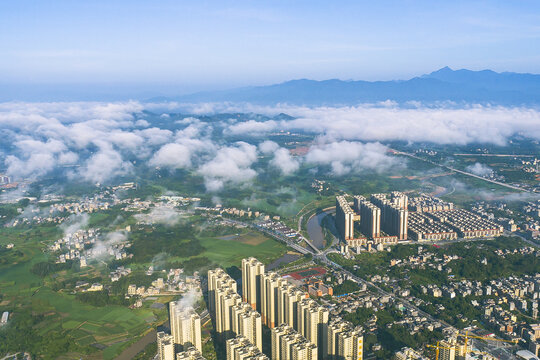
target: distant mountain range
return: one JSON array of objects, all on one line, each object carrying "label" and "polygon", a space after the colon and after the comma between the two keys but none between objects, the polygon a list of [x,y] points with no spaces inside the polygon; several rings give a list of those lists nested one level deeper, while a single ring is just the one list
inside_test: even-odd
[{"label": "distant mountain range", "polygon": [[345,81],[336,79],[320,81],[301,79],[268,86],[251,86],[222,91],[201,92],[172,98],[153,98],[152,101],[161,100],[174,100],[184,102],[247,102],[266,105],[280,103],[300,105],[351,105],[362,103],[392,100],[402,104],[411,101],[420,101],[424,103],[434,103],[448,101],[459,103],[480,103],[500,105],[540,105],[540,75],[507,72],[499,73],[489,70],[477,71],[465,70],[452,70],[448,66],[434,72],[407,80],[385,81]]}]

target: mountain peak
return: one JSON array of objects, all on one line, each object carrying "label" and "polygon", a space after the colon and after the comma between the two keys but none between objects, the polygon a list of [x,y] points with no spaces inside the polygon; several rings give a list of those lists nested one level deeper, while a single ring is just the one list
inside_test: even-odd
[{"label": "mountain peak", "polygon": [[434,71],[427,75],[443,74],[447,74],[452,73],[455,71],[448,66],[446,66],[438,70]]},{"label": "mountain peak", "polygon": [[438,70],[409,80],[393,81],[345,81],[336,79],[320,80],[298,79],[272,85],[242,88],[219,92],[188,95],[181,97],[181,101],[214,101],[248,102],[269,104],[284,103],[303,105],[345,105],[393,100],[399,103],[415,100],[428,103],[443,101],[450,101],[454,102],[511,105],[540,104],[540,75],[509,73],[498,73],[491,70],[474,71],[465,69],[453,70],[448,65]]}]

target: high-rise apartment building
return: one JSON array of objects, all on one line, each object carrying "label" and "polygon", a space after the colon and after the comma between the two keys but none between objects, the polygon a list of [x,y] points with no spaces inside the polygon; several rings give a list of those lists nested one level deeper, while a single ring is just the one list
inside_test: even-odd
[{"label": "high-rise apartment building", "polygon": [[257,347],[262,352],[262,323],[261,316],[257,311],[253,310],[249,304],[245,303],[241,303],[232,307],[232,331],[236,336],[241,335],[245,337],[249,342]]},{"label": "high-rise apartment building", "polygon": [[441,341],[439,345],[440,346],[439,351],[439,360],[465,360],[467,357],[467,353],[471,351],[470,342],[467,347],[463,342],[459,341],[455,338],[450,339]]},{"label": "high-rise apartment building", "polygon": [[291,360],[316,360],[317,358],[318,350],[316,345],[312,343],[307,341],[299,342],[292,345],[292,353]]},{"label": "high-rise apartment building", "polygon": [[[241,335],[262,352],[262,317],[249,303],[242,302],[242,298],[236,291],[236,282],[229,277],[222,269],[209,270],[208,277],[209,301],[213,310],[215,330],[219,338],[224,341]],[[255,276],[256,272],[252,270],[258,266],[258,261],[253,258],[243,260],[243,270],[245,269],[247,277],[249,283],[250,274]],[[263,270],[265,266],[259,263]]]},{"label": "high-rise apartment building", "polygon": [[372,203],[368,201],[362,196],[354,196],[354,208],[356,212],[360,214],[360,227],[363,233],[367,236],[373,238],[380,237],[381,219],[381,209],[380,209]]},{"label": "high-rise apartment building", "polygon": [[268,360],[268,357],[260,352],[258,348],[249,342],[247,338],[243,336],[237,336],[237,337],[230,339],[226,342],[226,346],[227,360]]},{"label": "high-rise apartment building", "polygon": [[393,205],[398,208],[406,210],[408,209],[408,197],[404,194],[400,192],[396,191],[395,191],[390,194],[390,200]]},{"label": "high-rise apartment building", "polygon": [[224,270],[220,268],[216,268],[216,269],[208,271],[208,293],[209,309],[210,313],[215,313],[215,306],[216,302],[215,295],[217,289],[224,288],[232,289],[232,291],[237,292],[237,285],[236,281],[229,276]]},{"label": "high-rise apartment building", "polygon": [[191,348],[188,348],[184,351],[176,354],[176,360],[206,360],[202,355],[200,351],[193,347],[189,347]]},{"label": "high-rise apartment building", "polygon": [[157,340],[158,360],[175,360],[175,345],[172,336],[163,332],[157,332]]},{"label": "high-rise apartment building", "polygon": [[336,196],[336,226],[340,234],[344,240],[353,239],[354,237],[354,221],[358,218],[350,206],[348,202],[344,196]]},{"label": "high-rise apartment building", "polygon": [[341,320],[341,318],[337,317],[331,320],[328,325],[327,346],[327,354],[329,360],[363,360],[363,333],[360,327],[355,328],[350,322]]},{"label": "high-rise apartment building", "polygon": [[243,301],[248,303],[255,310],[261,312],[261,276],[264,274],[265,270],[264,264],[252,257],[242,260],[242,297]]},{"label": "high-rise apartment building", "polygon": [[224,340],[229,339],[235,335],[232,326],[232,308],[242,302],[240,296],[231,288],[221,288],[216,291],[215,312],[215,329],[219,337],[220,337]]},{"label": "high-rise apartment building", "polygon": [[357,328],[346,331],[337,334],[337,344],[336,359],[355,360],[363,360],[363,332]]},{"label": "high-rise apartment building", "polygon": [[328,325],[327,347],[328,355],[328,360],[338,360],[337,355],[338,339],[337,335],[342,332],[349,330],[351,326],[349,322],[344,321],[340,318],[333,318]]},{"label": "high-rise apartment building", "polygon": [[318,305],[313,299],[303,299],[297,304],[298,310],[298,332],[308,340],[318,347],[318,357],[322,360],[323,355],[327,353],[327,329],[329,317],[329,313],[328,309]]},{"label": "high-rise apartment building", "polygon": [[171,333],[177,350],[186,349],[190,347],[195,347],[198,351],[202,351],[201,334],[201,323],[200,316],[196,313],[192,307],[182,308],[182,304],[181,301],[173,301],[169,303],[169,316]]},{"label": "high-rise apartment building", "polygon": [[315,344],[309,342],[301,335],[290,326],[285,324],[283,324],[272,329],[271,339],[272,347],[272,360],[290,360],[294,359],[299,360],[313,360],[317,359],[317,348]]},{"label": "high-rise apartment building", "polygon": [[261,313],[264,324],[271,328],[273,328],[278,322],[278,310],[277,306],[278,300],[278,288],[286,281],[282,280],[281,276],[274,272],[269,272],[261,275]]},{"label": "high-rise apartment building", "polygon": [[372,202],[381,209],[381,227],[388,235],[397,236],[398,240],[403,240],[407,239],[408,221],[408,197],[400,192],[392,192],[389,199],[388,199],[386,194],[374,194],[370,197]]},{"label": "high-rise apartment building", "polygon": [[297,306],[298,302],[304,299],[309,297],[309,295],[295,287],[286,281],[278,290],[278,324],[287,324],[291,326],[296,329],[298,329],[298,319]]},{"label": "high-rise apartment building", "polygon": [[439,359],[442,360],[455,360],[456,358],[456,350],[451,342],[443,341],[441,341],[439,345],[440,346],[439,351]]}]

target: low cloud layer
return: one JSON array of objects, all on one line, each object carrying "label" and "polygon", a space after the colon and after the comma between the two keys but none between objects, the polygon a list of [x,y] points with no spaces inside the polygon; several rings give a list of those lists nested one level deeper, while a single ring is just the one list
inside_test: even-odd
[{"label": "low cloud layer", "polygon": [[67,219],[61,226],[62,230],[64,231],[64,235],[72,234],[78,231],[87,227],[90,219],[90,216],[86,213],[79,214],[74,214],[70,215]]},{"label": "low cloud layer", "polygon": [[493,174],[493,170],[488,166],[484,164],[476,162],[475,164],[467,166],[466,171],[479,176],[487,176]]},{"label": "low cloud layer", "polygon": [[218,150],[216,156],[211,160],[203,165],[198,169],[198,173],[204,177],[207,190],[212,191],[217,191],[223,188],[224,184],[228,183],[239,184],[249,181],[257,175],[256,171],[250,167],[257,159],[257,147],[244,142],[238,142],[232,146],[223,147]]},{"label": "low cloud layer", "polygon": [[[277,170],[284,175],[294,174],[303,164],[329,167],[333,175],[342,175],[359,170],[385,171],[399,164],[381,142],[395,140],[456,144],[481,143],[504,144],[517,133],[540,140],[540,112],[534,109],[476,106],[458,108],[446,105],[434,109],[411,103],[407,109],[390,102],[346,107],[297,107],[282,105],[273,107],[221,104],[200,104],[190,109],[192,114],[210,113],[215,111],[257,113],[271,116],[285,113],[294,116],[293,120],[277,117],[266,120],[264,116],[224,118],[214,122],[207,122],[195,117],[176,118],[174,112],[185,106],[177,103],[147,104],[131,101],[120,103],[79,102],[75,103],[0,103],[0,136],[5,140],[0,148],[0,158],[7,173],[15,179],[36,179],[63,168],[72,181],[81,180],[93,183],[106,183],[118,176],[133,176],[137,164],[174,170],[187,169],[203,177],[207,191],[219,191],[228,185],[241,185],[251,182],[264,168],[258,165],[258,157],[266,156],[269,169]],[[289,150],[271,141],[263,141],[268,134],[283,131],[312,133],[317,139],[305,155],[292,156]],[[482,176],[490,170],[476,163],[468,170]],[[171,111],[152,118],[144,110],[155,111]],[[227,140],[244,136],[251,142],[232,142]]]},{"label": "low cloud layer", "polygon": [[418,103],[411,103],[407,109],[389,101],[378,104],[367,104],[343,107],[303,107],[282,105],[274,107],[266,107],[247,105],[238,106],[223,104],[205,105],[205,110],[212,109],[216,111],[245,111],[274,115],[285,113],[297,118],[293,120],[248,121],[234,124],[228,130],[235,135],[243,135],[268,133],[280,130],[300,130],[320,134],[326,134],[338,139],[369,141],[384,141],[399,140],[415,142],[432,142],[442,144],[466,144],[476,142],[504,145],[510,136],[521,134],[540,140],[540,112],[536,109],[527,108],[473,105],[458,108],[453,104],[442,104],[438,107],[424,107]]},{"label": "low cloud layer", "polygon": [[378,171],[386,170],[393,166],[400,164],[395,158],[389,156],[387,147],[379,143],[365,143],[346,141],[337,141],[333,142],[319,144],[312,146],[306,156],[306,162],[319,165],[328,165],[332,168],[332,173],[338,176],[344,175],[348,173],[367,169]]},{"label": "low cloud layer", "polygon": [[127,232],[123,231],[116,231],[114,232],[107,233],[103,239],[98,239],[95,243],[91,250],[87,252],[88,259],[99,260],[112,256],[112,252],[114,251],[114,246],[127,241],[128,237]]},{"label": "low cloud layer", "polygon": [[179,210],[172,206],[166,205],[159,205],[149,210],[151,211],[147,213],[137,214],[133,216],[137,219],[137,221],[147,224],[164,224],[170,226],[176,225],[181,219],[182,215]]},{"label": "low cloud layer", "polygon": [[276,143],[272,141],[265,141],[260,143],[258,147],[260,151],[264,154],[269,155],[273,154],[273,157],[270,161],[270,165],[275,168],[279,170],[284,175],[289,175],[295,172],[299,169],[300,165],[300,161],[296,158],[292,157],[290,153],[287,149],[281,147]]}]

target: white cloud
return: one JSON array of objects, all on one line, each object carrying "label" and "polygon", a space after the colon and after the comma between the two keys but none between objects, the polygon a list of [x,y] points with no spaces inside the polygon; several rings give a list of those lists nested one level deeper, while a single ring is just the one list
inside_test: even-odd
[{"label": "white cloud", "polygon": [[151,166],[166,167],[174,169],[182,168],[186,168],[191,166],[191,150],[187,146],[180,144],[174,143],[170,143],[165,145],[158,150],[150,160],[149,163]]},{"label": "white cloud", "polygon": [[224,147],[218,150],[216,156],[211,160],[199,167],[198,173],[204,176],[205,180],[205,184],[208,191],[218,191],[228,182],[237,184],[246,182],[252,179],[256,176],[257,172],[249,167],[257,160],[257,147],[244,142],[238,142],[233,146]]},{"label": "white cloud", "polygon": [[86,228],[90,220],[90,216],[86,213],[81,213],[79,214],[74,214],[70,215],[67,219],[61,226],[64,232],[64,235],[72,234],[81,229]]},{"label": "white cloud", "polygon": [[8,155],[5,161],[8,167],[7,170],[8,175],[22,177],[34,177],[41,176],[53,170],[56,165],[56,160],[51,153],[35,153],[30,155],[24,160],[12,155]]},{"label": "white cloud", "polygon": [[83,167],[78,171],[78,175],[84,180],[96,183],[103,183],[117,176],[125,175],[131,172],[133,167],[131,163],[124,161],[121,154],[109,147],[105,146],[89,158]]},{"label": "white cloud", "polygon": [[140,119],[136,121],[135,124],[138,127],[147,127],[151,124],[149,122],[143,119]]},{"label": "white cloud", "polygon": [[58,163],[62,165],[72,165],[77,163],[79,159],[79,156],[75,153],[71,151],[66,152],[62,153],[58,156]]},{"label": "white cloud", "polygon": [[280,146],[276,143],[272,141],[268,140],[263,142],[258,145],[260,151],[264,154],[270,154],[275,152]]},{"label": "white cloud", "polygon": [[234,124],[227,129],[227,133],[244,134],[254,131],[258,133],[267,133],[277,129],[292,130],[300,130],[313,133],[330,135],[337,139],[369,141],[388,141],[392,140],[417,141],[429,141],[442,144],[465,144],[476,142],[504,145],[510,136],[521,133],[540,140],[540,112],[535,109],[527,108],[473,105],[457,108],[442,104],[438,107],[421,107],[403,108],[392,102],[376,104],[365,104],[357,106],[337,107],[310,107],[279,105],[270,107],[248,105],[234,106],[228,105],[220,107],[213,103],[212,109],[227,111],[244,111],[255,112],[271,115],[286,113],[296,118],[292,120],[256,122],[252,120]]},{"label": "white cloud", "polygon": [[289,175],[293,173],[299,169],[300,164],[298,160],[292,157],[287,149],[283,148],[278,148],[274,154],[274,158],[270,161],[270,165],[271,165],[277,168],[285,175]]},{"label": "white cloud", "polygon": [[488,166],[481,163],[476,162],[475,164],[467,166],[465,170],[479,176],[485,176],[493,174],[493,170]]},{"label": "white cloud", "polygon": [[105,258],[110,257],[115,245],[119,244],[128,240],[128,233],[124,231],[116,231],[114,232],[107,233],[104,239],[98,239],[93,246],[91,250],[87,252],[88,258],[96,260]]},{"label": "white cloud", "polygon": [[396,158],[391,157],[387,154],[388,148],[380,143],[365,143],[345,141],[317,144],[311,147],[305,158],[307,163],[325,165],[331,165],[332,173],[339,176],[347,173],[366,169],[378,171],[385,170],[393,166],[399,165]]},{"label": "white cloud", "polygon": [[161,129],[156,127],[151,127],[153,128],[149,128],[141,130],[136,133],[140,135],[144,138],[146,144],[151,145],[159,145],[167,143],[171,139],[173,135],[172,131],[168,130]]},{"label": "white cloud", "polygon": [[268,140],[263,142],[258,145],[259,150],[264,154],[268,155],[271,154],[275,154],[269,164],[273,167],[278,169],[285,175],[289,175],[299,169],[300,164],[299,160],[292,157],[287,149],[280,147],[277,143]]},{"label": "white cloud", "polygon": [[[217,191],[227,183],[243,183],[257,175],[252,165],[257,159],[257,147],[236,144],[231,145],[214,138],[219,128],[226,135],[262,135],[279,130],[310,132],[326,139],[313,146],[306,158],[309,163],[331,166],[333,174],[344,174],[357,168],[376,169],[387,166],[392,158],[386,155],[377,142],[395,140],[433,142],[444,144],[463,144],[477,142],[504,144],[510,136],[520,133],[540,140],[540,112],[535,109],[480,106],[476,105],[458,108],[442,105],[438,108],[428,108],[416,103],[405,109],[391,102],[345,107],[306,107],[279,105],[274,107],[263,107],[246,104],[240,106],[228,104],[198,104],[193,113],[242,111],[269,114],[288,113],[296,118],[292,120],[240,121],[233,119],[211,123],[192,117],[174,122],[182,128],[174,131],[152,127],[148,120],[140,120],[143,108],[168,110],[186,108],[185,104],[144,104],[132,101],[113,103],[82,102],[62,103],[0,103],[0,128],[8,149],[4,162],[9,174],[16,178],[36,178],[65,165],[80,164],[81,168],[75,174],[85,180],[102,182],[132,172],[133,165],[124,159],[137,157],[151,165],[173,168],[196,168],[199,174],[203,175],[208,189]],[[274,155],[268,164],[289,175],[297,170],[304,158],[291,156],[289,152],[272,141],[265,141],[258,145],[258,151],[266,155]],[[343,152],[334,148],[345,144]],[[364,143],[358,151],[358,141]],[[350,152],[359,156],[351,159]]]},{"label": "white cloud", "polygon": [[249,120],[244,122],[240,122],[230,126],[226,130],[226,134],[235,135],[243,135],[260,136],[275,130],[278,126],[277,122],[273,120],[263,121],[265,122],[260,122],[253,120]]},{"label": "white cloud", "polygon": [[165,205],[159,205],[153,208],[152,208],[150,212],[145,214],[139,214],[133,215],[137,220],[144,223],[151,224],[159,223],[171,226],[176,224],[180,221],[181,217],[181,213],[175,208],[171,206]]}]

